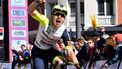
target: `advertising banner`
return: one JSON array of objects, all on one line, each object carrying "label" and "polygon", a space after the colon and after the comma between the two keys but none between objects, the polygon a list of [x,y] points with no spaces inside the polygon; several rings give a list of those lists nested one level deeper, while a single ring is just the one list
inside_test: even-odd
[{"label": "advertising banner", "polygon": [[28,42],[28,14],[27,10],[28,6],[28,0],[10,0],[8,1],[9,3],[9,7],[8,5],[9,13],[9,56],[10,60],[9,60],[11,63],[12,59],[12,50],[11,52],[12,49],[19,50],[21,49],[21,45],[24,44],[26,45]]}]

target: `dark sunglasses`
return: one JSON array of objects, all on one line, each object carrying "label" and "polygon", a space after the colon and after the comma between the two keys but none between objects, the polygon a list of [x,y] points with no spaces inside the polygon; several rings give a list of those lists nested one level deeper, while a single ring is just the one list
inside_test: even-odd
[{"label": "dark sunglasses", "polygon": [[64,17],[66,16],[62,13],[58,13],[60,12],[56,13],[53,15],[57,16],[61,15],[59,16]]}]

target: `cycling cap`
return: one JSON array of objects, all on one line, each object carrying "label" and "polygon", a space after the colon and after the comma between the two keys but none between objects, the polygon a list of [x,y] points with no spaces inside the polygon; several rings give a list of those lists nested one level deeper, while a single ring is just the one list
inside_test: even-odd
[{"label": "cycling cap", "polygon": [[65,7],[62,5],[55,5],[52,10],[52,14],[54,14],[58,12],[63,13],[65,15],[67,15],[67,11],[66,7]]}]

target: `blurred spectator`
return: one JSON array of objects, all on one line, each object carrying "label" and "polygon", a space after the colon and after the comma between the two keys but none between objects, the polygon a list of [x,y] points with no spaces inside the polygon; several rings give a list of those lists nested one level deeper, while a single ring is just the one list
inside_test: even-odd
[{"label": "blurred spectator", "polygon": [[28,43],[27,43],[25,51],[24,49],[22,55],[23,55],[24,63],[25,65],[31,62],[31,48],[30,50],[31,45]]},{"label": "blurred spectator", "polygon": [[[72,41],[68,41],[68,44],[70,45],[66,46],[65,45],[62,39],[61,39],[57,42],[58,44],[57,50],[58,50],[64,55],[62,56],[66,58],[64,59],[63,59],[65,63],[67,63],[71,62],[75,64],[76,64],[77,67],[78,66],[77,63],[78,65],[78,61],[73,50]],[[56,58],[54,61],[54,65],[56,61],[58,61]]]},{"label": "blurred spectator", "polygon": [[106,35],[106,31],[105,27],[101,26],[100,29],[99,34],[100,32],[100,36],[104,39],[109,38],[107,37],[111,37],[107,34]]},{"label": "blurred spectator", "polygon": [[11,69],[14,69],[17,63],[19,63],[18,66],[19,68],[20,66],[23,62],[23,58],[22,53],[25,49],[25,45],[23,43],[21,46],[21,50],[18,51],[14,49],[12,50],[13,54],[13,58],[12,65]]},{"label": "blurred spectator", "polygon": [[102,54],[103,58],[104,59],[108,59],[108,61],[111,60],[114,55],[115,51],[114,49],[116,45],[116,42],[112,39],[114,38],[109,37],[105,39],[105,46],[104,46]]},{"label": "blurred spectator", "polygon": [[113,39],[115,40],[117,44],[115,48],[115,54],[113,58],[104,64],[103,63],[102,67],[106,66],[105,67],[110,65],[116,63],[117,61],[122,59],[122,34],[120,33],[115,33],[117,34],[113,35]]},{"label": "blurred spectator", "polygon": [[77,40],[75,43],[74,41],[74,44],[73,47],[74,45],[75,55],[77,55],[79,47]]},{"label": "blurred spectator", "polygon": [[82,37],[77,40],[78,44],[78,49],[77,47],[78,52],[77,55],[76,55],[78,60],[80,64],[80,66],[83,66],[85,68],[89,59],[88,54],[88,47],[89,47],[87,43],[86,44],[86,40]]},{"label": "blurred spectator", "polygon": [[75,49],[78,50],[79,48],[78,42],[76,42],[78,41],[74,42]]},{"label": "blurred spectator", "polygon": [[31,52],[32,52],[33,45],[31,43],[29,48],[30,52],[30,57],[32,58]]},{"label": "blurred spectator", "polygon": [[106,40],[101,37],[99,32],[94,32],[93,35],[93,37],[95,41],[96,49],[98,52],[96,59],[100,59],[100,57],[101,57],[104,46],[105,42],[105,41]]},{"label": "blurred spectator", "polygon": [[95,64],[96,59],[95,55],[96,57],[96,48],[95,43],[93,38],[89,38],[87,41],[89,46],[88,52],[89,56],[89,60],[88,69],[90,69],[93,64],[94,62]]},{"label": "blurred spectator", "polygon": [[23,43],[21,46],[21,50],[23,51],[27,48],[26,47]]}]

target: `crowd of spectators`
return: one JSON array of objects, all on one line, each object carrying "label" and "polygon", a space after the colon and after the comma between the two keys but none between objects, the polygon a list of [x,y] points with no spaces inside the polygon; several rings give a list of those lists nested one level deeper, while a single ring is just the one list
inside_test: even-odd
[{"label": "crowd of spectators", "polygon": [[[68,46],[64,46],[65,48],[63,49],[66,49],[66,47],[70,48],[68,47],[71,46],[70,49],[71,47],[73,51],[75,56],[68,56],[68,57],[73,59],[68,59],[68,63],[69,62],[75,63],[78,62],[79,66],[83,68],[84,69],[86,69],[86,67],[89,69],[94,69],[95,64],[97,60],[108,60],[100,66],[102,67],[100,68],[103,68],[111,65],[112,64],[116,63],[117,61],[122,59],[121,55],[122,51],[121,53],[122,49],[121,51],[122,47],[121,49],[122,45],[122,33],[118,33],[118,32],[112,35],[108,35],[105,31],[105,28],[104,27],[100,27],[100,31],[94,31],[91,36],[83,37],[81,37],[75,40],[75,43],[74,40],[71,40],[69,45],[68,43]],[[75,62],[71,61],[73,60],[77,61]],[[72,57],[76,57],[76,59],[74,58]],[[59,42],[58,45],[60,46]],[[58,47],[57,47],[58,49],[60,48]]]},{"label": "crowd of spectators", "polygon": [[13,59],[11,69],[15,69],[15,67],[18,63],[18,69],[21,69],[21,65],[27,66],[26,65],[26,64],[31,63],[31,51],[33,47],[33,45],[29,44],[25,45],[23,44],[22,43],[21,48],[20,50],[12,49],[13,57]]},{"label": "crowd of spectators", "polygon": [[[77,68],[81,68],[86,69],[87,66],[88,68],[89,69],[94,69],[94,66],[97,60],[108,60],[100,66],[103,67],[101,68],[106,67],[117,62],[117,61],[122,59],[121,51],[122,51],[121,49],[122,45],[122,33],[118,33],[111,35],[106,34],[104,29],[104,27],[101,28],[102,31],[98,32],[98,31],[93,32],[92,36],[82,37],[79,38],[75,40],[76,41],[71,40],[66,43],[68,43],[67,46],[65,46],[64,41],[61,39],[57,41],[56,46],[55,48],[63,54],[59,57],[54,58],[53,63],[54,64],[55,64],[59,61],[61,60],[59,59],[60,57],[62,61],[63,60],[62,64],[65,63],[67,64],[70,63],[74,64]],[[14,50],[13,48],[12,52],[13,50],[13,58],[12,69],[14,69],[15,65],[18,63],[20,64],[18,65],[25,63],[23,64],[31,63],[31,51],[33,47],[34,46],[29,44],[25,45],[23,43],[21,46],[21,50],[19,51]]]}]

